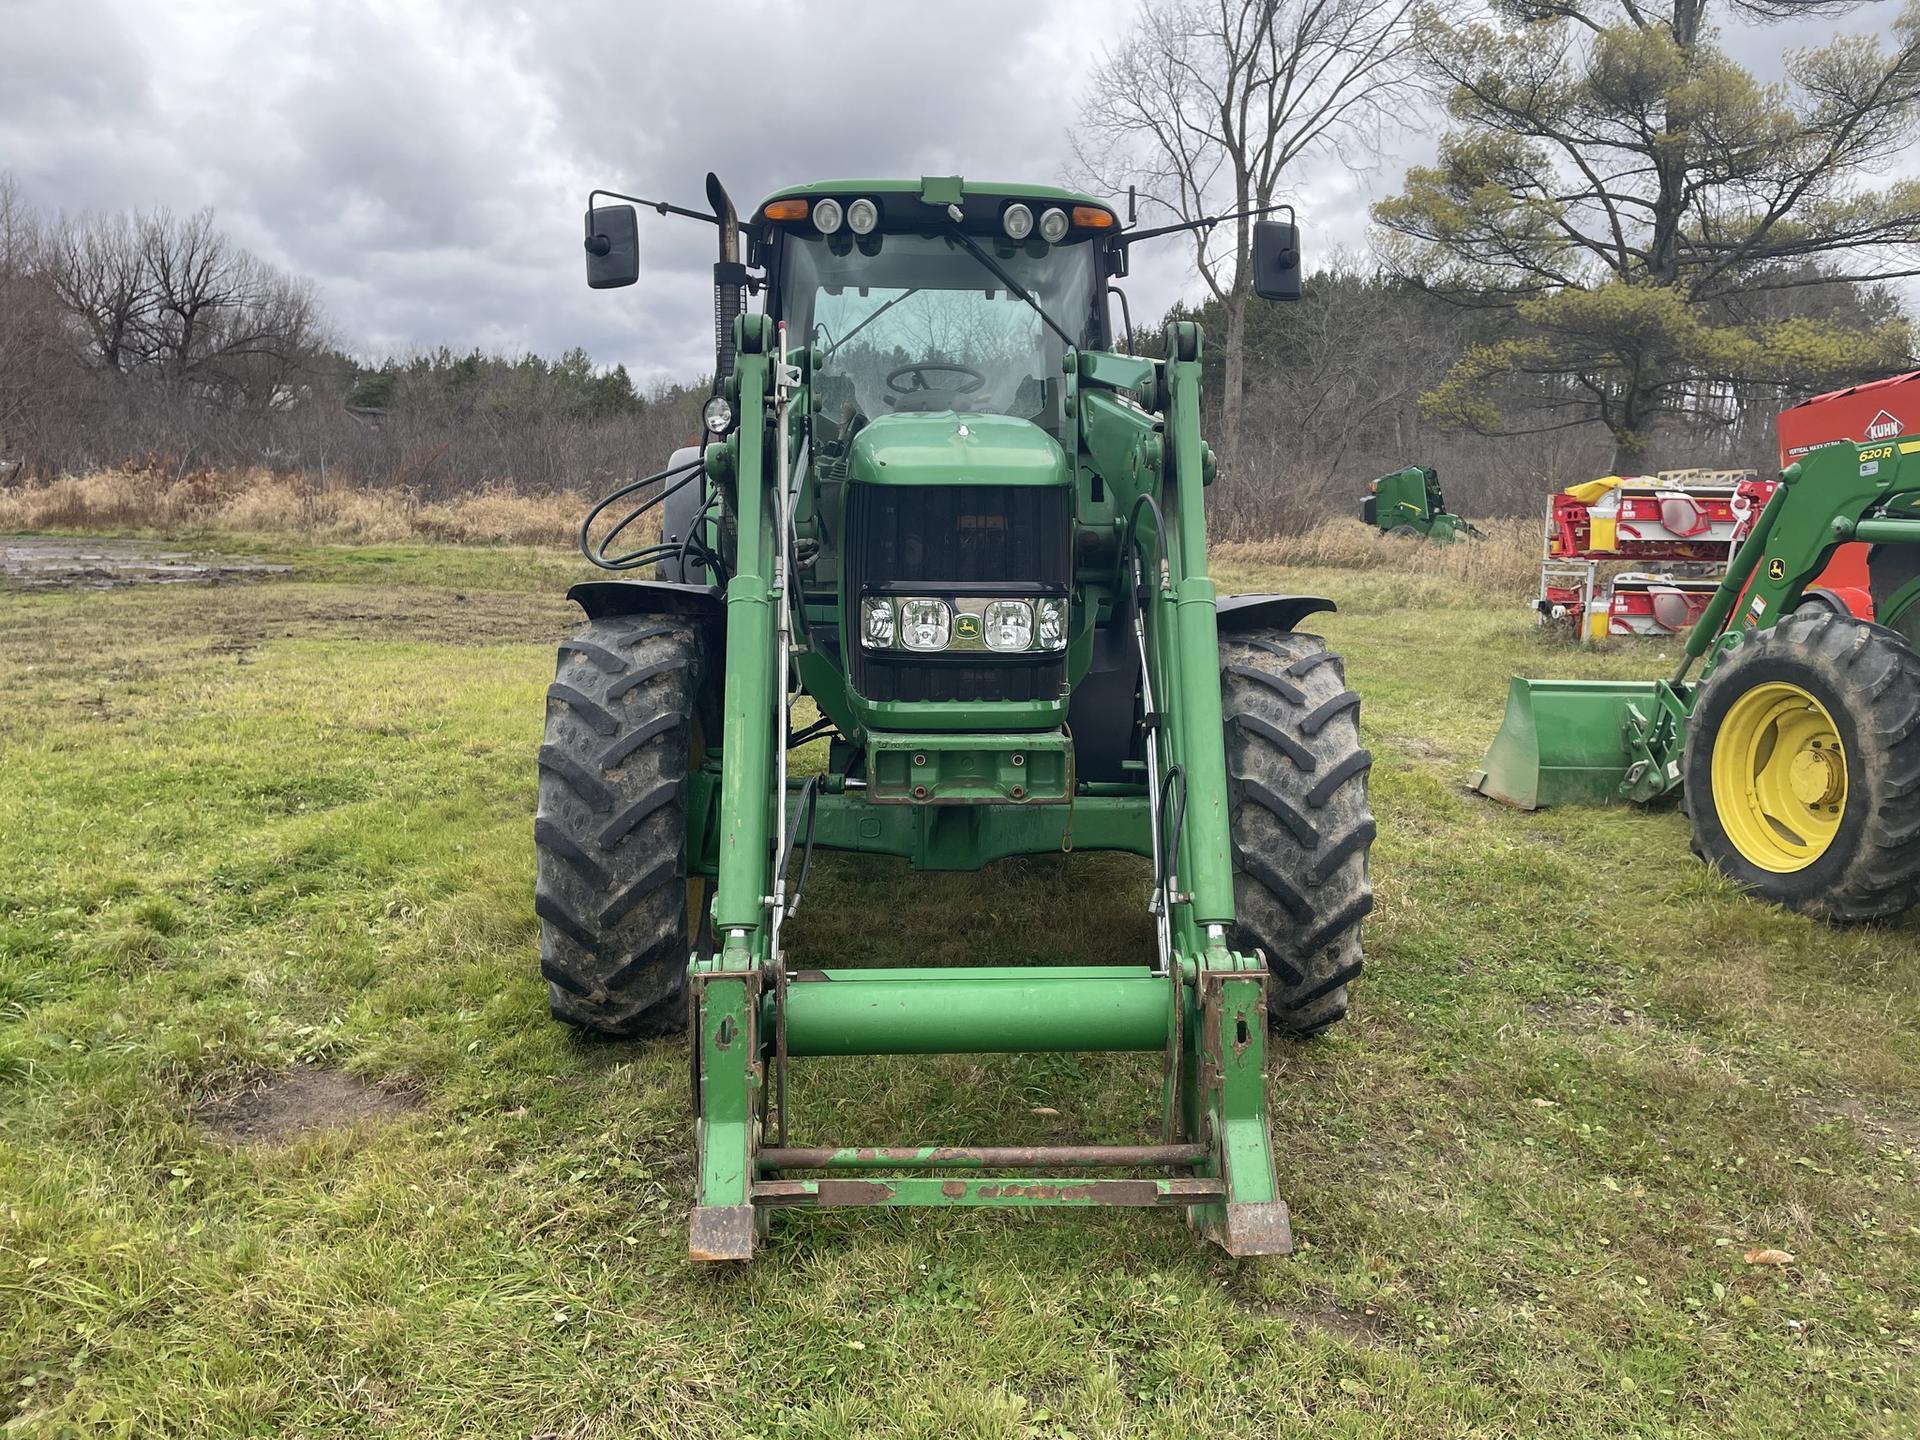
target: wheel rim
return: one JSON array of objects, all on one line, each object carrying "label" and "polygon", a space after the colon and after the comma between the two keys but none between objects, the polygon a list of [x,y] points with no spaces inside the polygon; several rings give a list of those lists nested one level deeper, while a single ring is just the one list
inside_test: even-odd
[{"label": "wheel rim", "polygon": [[1838,833],[1847,798],[1848,761],[1830,712],[1806,690],[1783,681],[1755,686],[1733,702],[1715,739],[1712,760],[1713,802],[1730,841],[1745,859],[1769,873],[1789,873],[1806,868],[1826,853]]}]

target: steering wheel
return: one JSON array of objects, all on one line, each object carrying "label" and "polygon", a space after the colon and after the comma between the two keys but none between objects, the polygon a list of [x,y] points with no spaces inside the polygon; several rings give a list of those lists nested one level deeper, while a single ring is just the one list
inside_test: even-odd
[{"label": "steering wheel", "polygon": [[[980,390],[986,383],[986,378],[981,372],[964,365],[939,362],[929,362],[898,367],[887,375],[886,384],[889,390],[897,394],[907,395],[939,388],[961,395],[970,395]],[[928,372],[939,372],[959,375],[964,378],[956,385],[938,387],[928,384]],[[909,377],[917,383],[909,384],[901,382]]]}]

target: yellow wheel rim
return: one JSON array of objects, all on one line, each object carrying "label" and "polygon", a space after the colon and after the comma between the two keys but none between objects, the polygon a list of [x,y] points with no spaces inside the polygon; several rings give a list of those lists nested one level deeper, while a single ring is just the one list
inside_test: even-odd
[{"label": "yellow wheel rim", "polygon": [[1789,874],[1811,865],[1825,853],[1837,835],[1847,800],[1848,760],[1831,715],[1809,692],[1789,683],[1773,682],[1755,686],[1733,702],[1713,743],[1711,771],[1714,804],[1727,835],[1741,856],[1762,870]]}]

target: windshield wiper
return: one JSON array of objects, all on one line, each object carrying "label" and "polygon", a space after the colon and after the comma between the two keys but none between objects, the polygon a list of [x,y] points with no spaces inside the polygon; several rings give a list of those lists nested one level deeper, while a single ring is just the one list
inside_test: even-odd
[{"label": "windshield wiper", "polygon": [[1060,324],[1055,321],[1028,291],[994,259],[963,232],[956,229],[946,235],[950,241],[956,240],[985,268],[1004,283],[1010,291],[1023,301],[1055,332],[1070,349],[1077,348],[1077,343]]},{"label": "windshield wiper", "polygon": [[829,357],[846,344],[886,312],[906,299],[920,292],[921,287],[914,287],[882,305],[826,350],[825,356]]}]

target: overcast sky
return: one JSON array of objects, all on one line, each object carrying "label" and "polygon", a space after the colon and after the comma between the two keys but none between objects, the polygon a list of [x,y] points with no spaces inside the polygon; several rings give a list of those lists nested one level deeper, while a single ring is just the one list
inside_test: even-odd
[{"label": "overcast sky", "polygon": [[[579,344],[604,363],[623,360],[640,380],[689,377],[711,366],[710,228],[643,213],[641,285],[618,292],[588,292],[582,280],[580,209],[592,184],[703,208],[704,173],[717,170],[744,214],[769,190],[804,179],[961,173],[976,179],[1061,180],[1083,73],[1122,7],[1111,0],[968,0],[955,5],[808,0],[590,0],[535,6],[471,0],[0,0],[0,162],[42,211],[214,207],[224,228],[254,252],[315,282],[342,345],[367,356],[445,345],[555,354]],[[1306,167],[1292,181],[1311,258],[1336,245],[1365,250],[1367,203],[1394,190],[1407,161],[1430,153],[1432,125],[1403,136],[1369,176],[1353,177],[1331,160]],[[1134,257],[1133,313],[1144,321],[1195,284],[1187,254],[1172,242]],[[1782,50],[1828,37],[1831,20],[1729,32],[1726,46],[1764,77],[1778,75]],[[1841,23],[1872,31],[1890,24],[1898,5],[1886,0]]]}]

